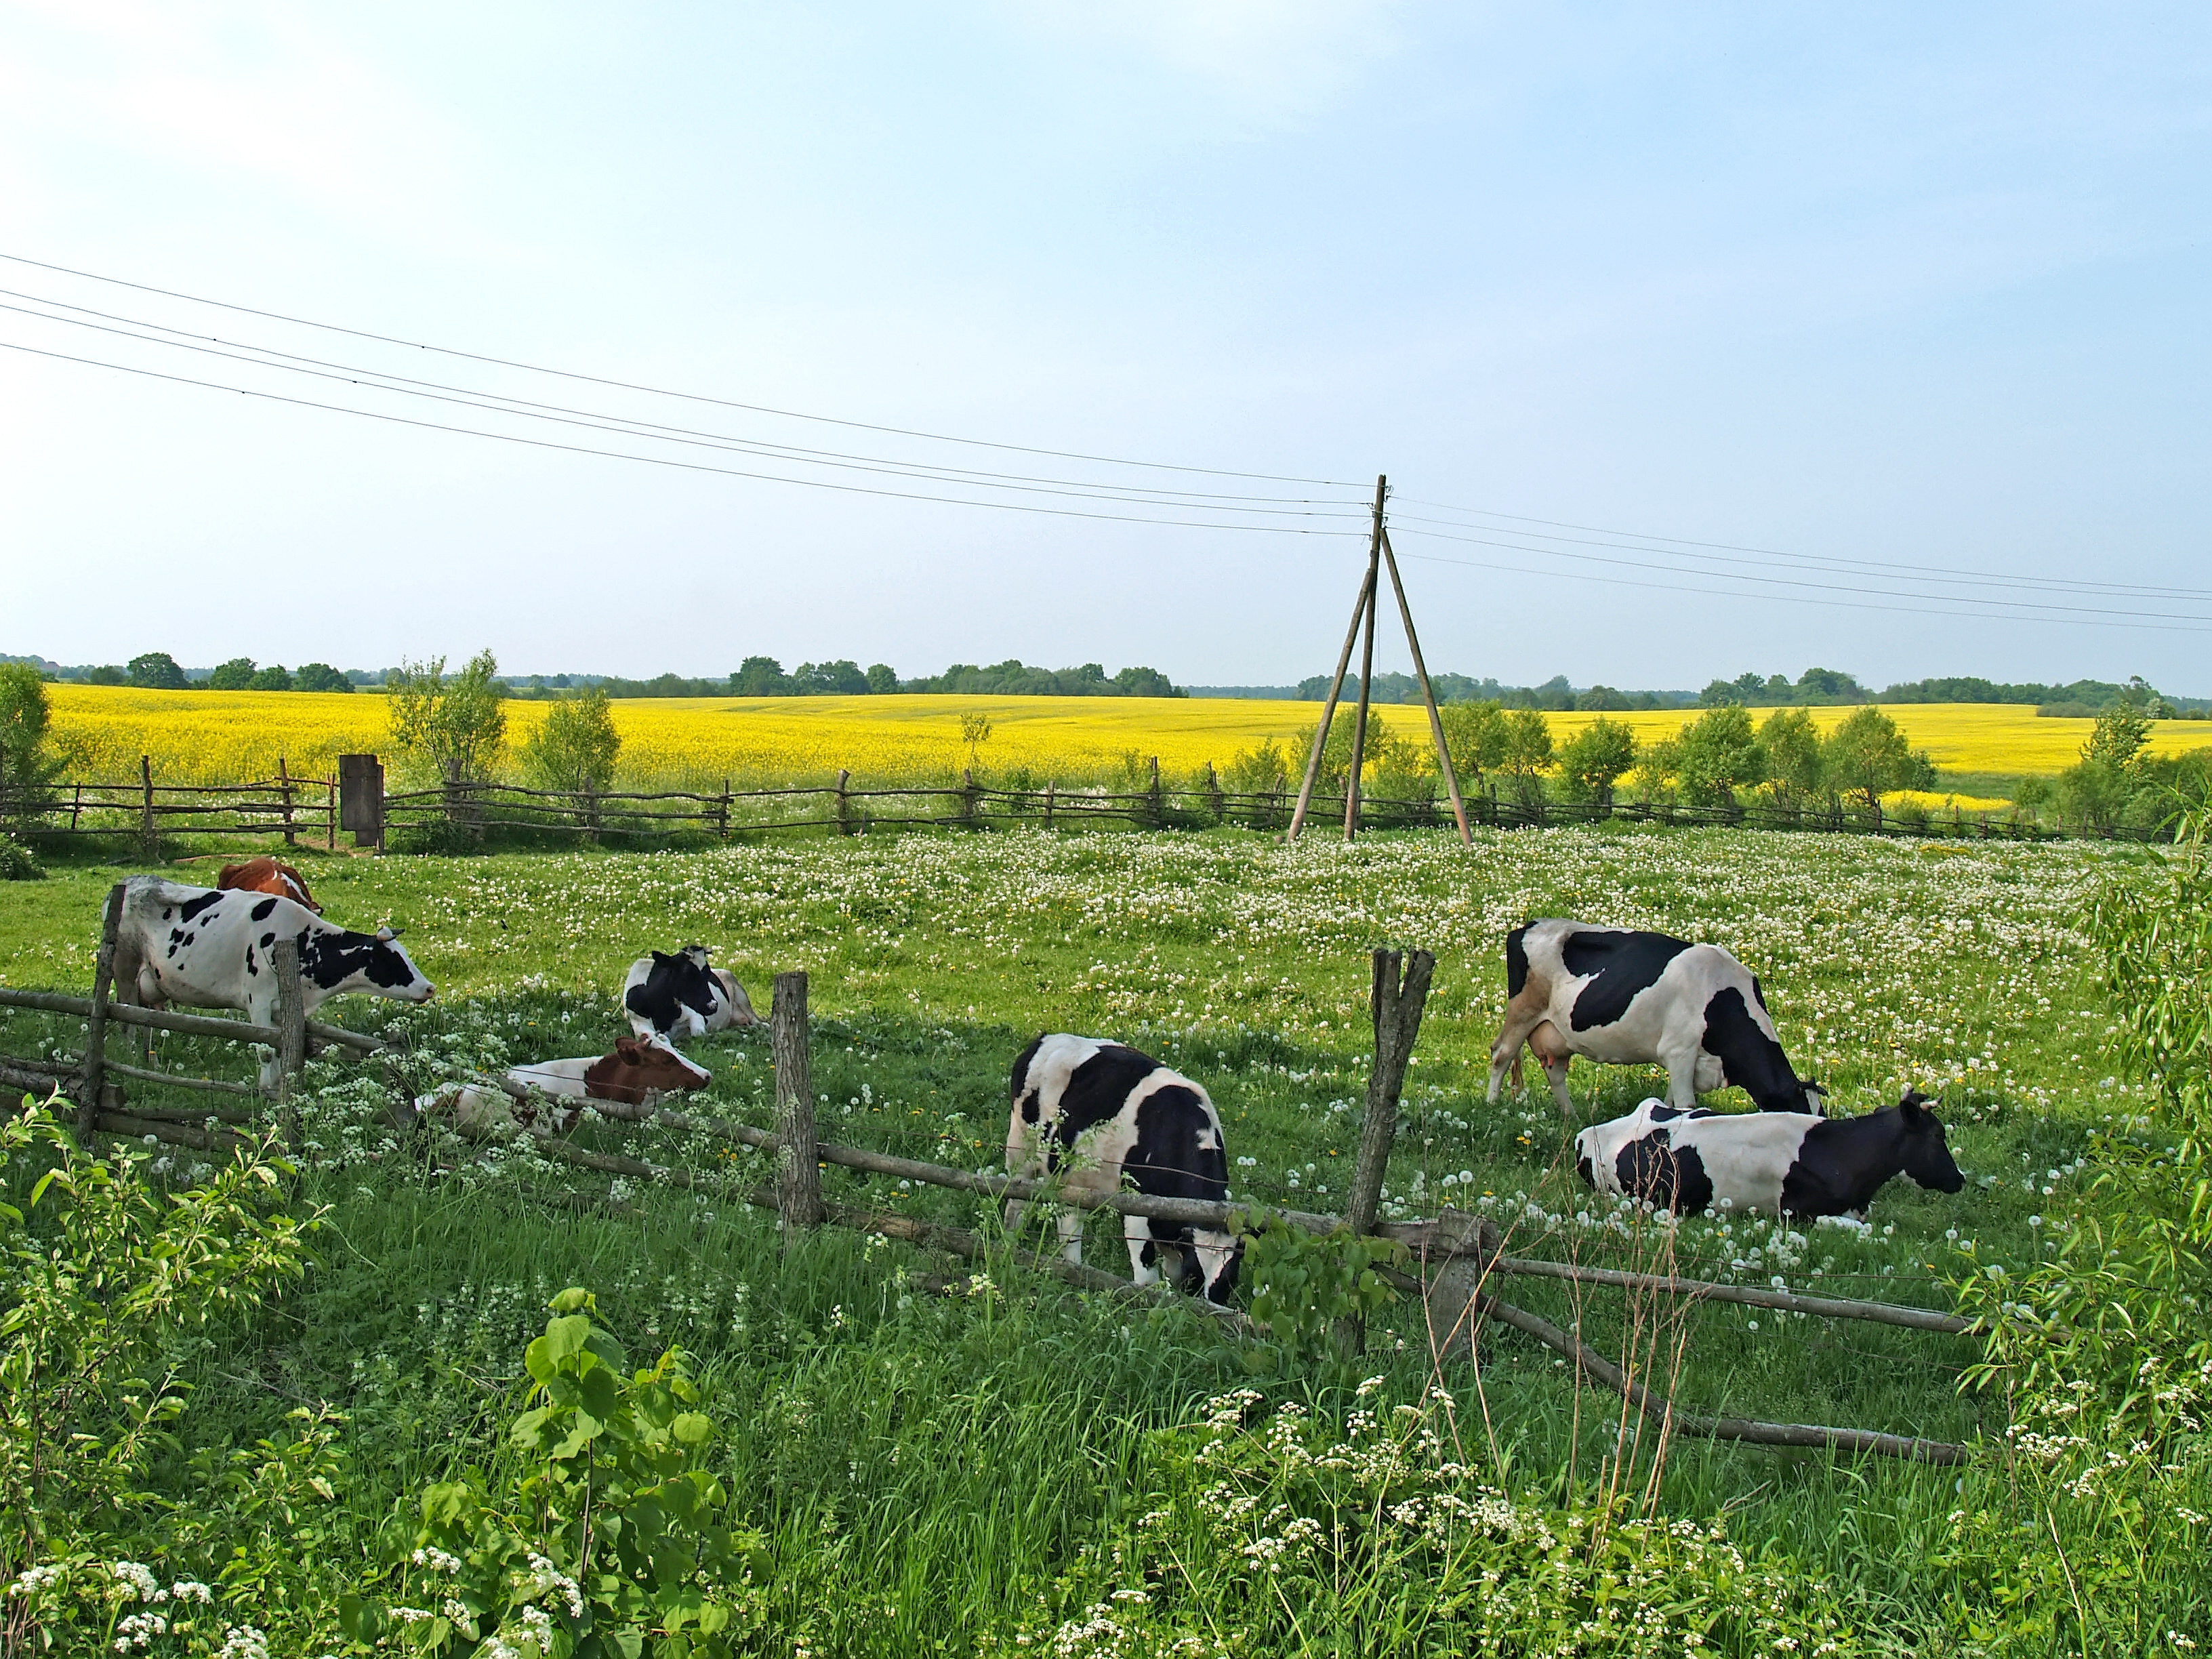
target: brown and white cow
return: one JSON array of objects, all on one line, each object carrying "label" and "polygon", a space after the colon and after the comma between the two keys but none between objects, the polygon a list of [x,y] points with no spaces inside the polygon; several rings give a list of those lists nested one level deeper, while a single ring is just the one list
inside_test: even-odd
[{"label": "brown and white cow", "polygon": [[224,866],[218,873],[216,890],[258,892],[291,899],[314,914],[321,915],[321,907],[313,900],[299,871],[275,858],[263,854],[240,864]]},{"label": "brown and white cow", "polygon": [[609,1115],[633,1116],[650,1109],[664,1096],[706,1087],[712,1074],[677,1051],[663,1038],[639,1039],[625,1036],[617,1039],[612,1053],[562,1059],[512,1066],[503,1074],[506,1083],[550,1098],[580,1103],[552,1115],[541,1130],[539,1108],[535,1099],[522,1102],[490,1085],[468,1085],[417,1099],[417,1110],[450,1113],[463,1128],[482,1130],[518,1124],[538,1133],[567,1133],[575,1127],[586,1103],[637,1109],[610,1111]]}]

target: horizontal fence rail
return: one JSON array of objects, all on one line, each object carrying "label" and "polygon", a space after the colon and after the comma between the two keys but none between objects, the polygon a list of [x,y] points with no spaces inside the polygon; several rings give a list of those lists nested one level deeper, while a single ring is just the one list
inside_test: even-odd
[{"label": "horizontal fence rail", "polygon": [[[384,796],[384,823],[394,832],[477,837],[494,832],[550,834],[589,841],[711,839],[781,830],[859,835],[915,829],[975,830],[1118,826],[1138,830],[1229,825],[1269,832],[1287,829],[1295,801],[1285,787],[1254,793],[1206,784],[1117,790],[1099,787],[1010,788],[968,781],[859,788],[847,784],[702,791],[552,791],[507,783],[457,781]],[[167,835],[270,835],[337,847],[340,823],[337,781],[289,775],[238,785],[172,785],[152,782],[149,775],[136,782],[60,782],[28,801],[0,795],[0,819],[36,836],[136,836],[150,844]],[[1465,797],[1469,823],[1510,829],[1616,823],[1681,827],[1732,827],[1954,840],[2038,842],[2074,838],[2154,842],[2164,838],[2155,828],[2046,826],[2011,814],[1939,808],[1923,812],[1831,802],[1788,805],[1754,800],[1731,806],[1630,801],[1597,803],[1513,798],[1478,784]],[[1380,797],[1361,790],[1360,820],[1365,829],[1445,829],[1453,823],[1449,803],[1437,796]],[[1342,817],[1345,797],[1316,793],[1310,811],[1315,820]]]}]

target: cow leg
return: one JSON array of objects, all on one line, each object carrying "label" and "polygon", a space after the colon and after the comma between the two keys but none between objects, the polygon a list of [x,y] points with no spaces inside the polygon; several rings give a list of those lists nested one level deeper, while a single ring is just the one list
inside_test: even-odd
[{"label": "cow leg", "polygon": [[1520,1051],[1533,1032],[1546,1021],[1549,1005],[1548,989],[1538,987],[1533,981],[1509,1004],[1498,1034],[1491,1048],[1491,1067],[1486,1103],[1498,1104],[1502,1084],[1510,1066],[1516,1090],[1521,1085]]},{"label": "cow leg", "polygon": [[1063,1260],[1071,1265],[1082,1266],[1082,1238],[1085,1218],[1083,1212],[1073,1206],[1063,1206],[1058,1211],[1057,1222]]},{"label": "cow leg", "polygon": [[1150,1285],[1158,1283],[1162,1276],[1158,1267],[1159,1248],[1152,1237],[1149,1218],[1135,1215],[1124,1215],[1123,1221],[1126,1243],[1130,1255],[1132,1280],[1138,1285]]},{"label": "cow leg", "polygon": [[1696,1078],[1698,1049],[1692,1048],[1663,1057],[1669,1076],[1668,1103],[1678,1109],[1685,1111],[1695,1109],[1698,1104]]}]

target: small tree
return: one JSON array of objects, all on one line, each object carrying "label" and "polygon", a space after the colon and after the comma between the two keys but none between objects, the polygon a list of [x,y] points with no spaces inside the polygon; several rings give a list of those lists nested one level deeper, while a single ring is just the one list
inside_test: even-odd
[{"label": "small tree", "polygon": [[755,697],[787,696],[792,690],[791,684],[777,659],[763,655],[745,658],[739,669],[729,676],[732,695]]},{"label": "small tree", "polygon": [[46,685],[35,669],[24,663],[0,663],[0,817],[25,822],[46,801],[49,787],[60,764],[46,753],[52,710]]},{"label": "small tree", "polygon": [[1733,808],[1736,804],[1737,791],[1759,782],[1765,775],[1765,756],[1759,747],[1748,710],[1738,702],[1717,705],[1683,729],[1676,775],[1684,794],[1695,805]]},{"label": "small tree", "polygon": [[447,679],[442,657],[416,664],[404,664],[386,678],[390,700],[387,718],[393,743],[401,753],[448,781],[480,781],[489,776],[503,747],[506,720],[495,659],[487,649],[475,656],[459,673]]},{"label": "small tree", "polygon": [[1541,807],[1547,795],[1543,775],[1552,768],[1554,757],[1553,744],[1546,716],[1541,710],[1525,708],[1509,711],[1504,716],[1505,739],[1499,766],[1507,781],[1508,790],[1517,805],[1532,809]]},{"label": "small tree", "polygon": [[1565,793],[1571,800],[1589,801],[1610,809],[1617,781],[1636,765],[1638,744],[1632,729],[1624,723],[1600,716],[1578,732],[1559,750],[1558,763]]},{"label": "small tree", "polygon": [[1870,810],[1879,810],[1881,795],[1896,790],[1932,787],[1936,780],[1934,765],[1924,751],[1913,751],[1895,721],[1879,708],[1869,704],[1854,711],[1823,741],[1822,762],[1829,786],[1840,793],[1855,796]]},{"label": "small tree", "polygon": [[256,690],[273,690],[283,691],[293,689],[292,677],[282,665],[272,665],[257,672],[252,678],[249,689]]},{"label": "small tree", "polygon": [[[1363,781],[1371,773],[1401,775],[1412,771],[1418,757],[1418,747],[1392,732],[1371,707],[1364,736],[1362,770]],[[1348,790],[1355,720],[1340,708],[1333,721],[1323,750],[1322,767],[1317,786],[1325,792],[1342,794]],[[1311,736],[1302,745],[1306,755],[1311,754]]]},{"label": "small tree", "polygon": [[1760,726],[1757,742],[1765,752],[1769,789],[1778,805],[1794,810],[1817,798],[1826,782],[1820,736],[1808,711],[1802,707],[1775,710]]},{"label": "small tree", "polygon": [[186,689],[187,684],[183,670],[167,653],[152,652],[136,656],[129,665],[130,684],[137,688],[179,690]]},{"label": "small tree", "polygon": [[866,690],[872,694],[886,695],[896,693],[899,688],[898,676],[888,664],[878,663],[869,666],[866,672]]},{"label": "small tree", "polygon": [[961,741],[968,747],[971,771],[976,766],[979,747],[992,737],[994,727],[988,715],[978,711],[962,713],[959,719]]},{"label": "small tree", "polygon": [[211,672],[206,684],[209,689],[220,691],[244,690],[249,688],[254,678],[257,665],[250,657],[237,657],[218,665]]},{"label": "small tree", "polygon": [[2124,699],[2112,703],[2098,714],[2091,735],[2081,751],[2082,761],[2100,763],[2124,773],[2133,769],[2149,739],[2151,721],[2141,705]]},{"label": "small tree", "polygon": [[293,678],[295,688],[304,691],[350,693],[355,690],[352,684],[340,671],[325,663],[316,662],[304,665]]},{"label": "small tree", "polygon": [[1289,757],[1272,737],[1252,749],[1237,752],[1223,769],[1220,779],[1226,788],[1236,793],[1269,794],[1285,786],[1289,775]]},{"label": "small tree", "polygon": [[1510,741],[1503,708],[1495,701],[1446,703],[1438,709],[1452,764],[1463,786],[1471,791],[1486,787],[1502,766]]},{"label": "small tree", "polygon": [[622,741],[612,720],[609,702],[601,688],[593,685],[575,698],[554,702],[539,724],[522,744],[522,757],[530,776],[543,787],[574,793],[605,791],[611,783]]}]

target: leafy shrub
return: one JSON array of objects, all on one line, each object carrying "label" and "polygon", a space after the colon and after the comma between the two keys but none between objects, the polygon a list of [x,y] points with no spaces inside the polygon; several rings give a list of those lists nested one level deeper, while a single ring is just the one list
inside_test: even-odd
[{"label": "leafy shrub", "polygon": [[182,669],[167,653],[152,651],[133,658],[129,664],[129,683],[136,688],[181,690],[186,689],[187,682]]},{"label": "leafy shrub", "polygon": [[1881,795],[1899,790],[1933,788],[1936,780],[1935,767],[1925,751],[1911,750],[1901,729],[1882,709],[1869,704],[1852,712],[1822,743],[1822,763],[1827,786],[1840,795],[1856,798],[1871,811],[1879,808]]},{"label": "leafy shrub", "polygon": [[21,663],[0,663],[0,819],[12,817],[24,823],[47,801],[59,763],[47,752],[52,708],[45,684],[34,668]]},{"label": "leafy shrub", "polygon": [[1284,1221],[1262,1218],[1255,1224],[1238,1220],[1237,1229],[1247,1243],[1241,1272],[1253,1288],[1249,1312],[1291,1358],[1316,1358],[1328,1352],[1339,1322],[1363,1319],[1389,1303],[1392,1291],[1373,1268],[1399,1255],[1399,1247],[1374,1237],[1355,1237],[1344,1228],[1321,1235]]},{"label": "leafy shrub", "polygon": [[36,880],[45,878],[46,872],[28,848],[9,836],[0,833],[0,881]]},{"label": "leafy shrub", "polygon": [[351,693],[355,687],[343,672],[328,664],[316,662],[304,665],[293,678],[295,688],[303,691]]},{"label": "leafy shrub", "polygon": [[525,768],[533,781],[546,788],[569,792],[605,791],[612,782],[622,740],[613,723],[607,697],[597,686],[588,688],[574,699],[554,702],[521,748]]},{"label": "leafy shrub", "polygon": [[514,1420],[507,1439],[521,1462],[495,1486],[477,1470],[428,1487],[422,1500],[422,1523],[395,1604],[348,1603],[348,1632],[363,1643],[395,1634],[409,1650],[424,1654],[637,1656],[646,1650],[690,1659],[721,1659],[751,1633],[763,1612],[752,1577],[768,1565],[760,1535],[730,1525],[728,1490],[704,1465],[716,1433],[681,1349],[669,1349],[652,1369],[630,1373],[617,1340],[596,1323],[592,1294],[574,1287],[556,1297],[544,1333],[526,1351],[532,1407]]},{"label": "leafy shrub", "polygon": [[1559,751],[1558,762],[1564,793],[1568,799],[1610,806],[1618,781],[1635,767],[1638,747],[1633,730],[1624,723],[1600,717],[1583,728]]},{"label": "leafy shrub", "polygon": [[504,743],[506,720],[495,659],[488,649],[472,659],[459,673],[447,678],[443,657],[404,665],[387,680],[389,730],[395,746],[408,758],[442,779],[481,781],[490,776]]},{"label": "leafy shrub", "polygon": [[1250,750],[1239,750],[1222,770],[1221,780],[1224,790],[1238,793],[1270,793],[1285,786],[1290,775],[1291,758],[1279,744],[1271,737]]},{"label": "leafy shrub", "polygon": [[251,658],[239,657],[223,662],[212,670],[206,683],[208,689],[219,691],[243,690],[251,688],[256,672],[256,665]]}]

